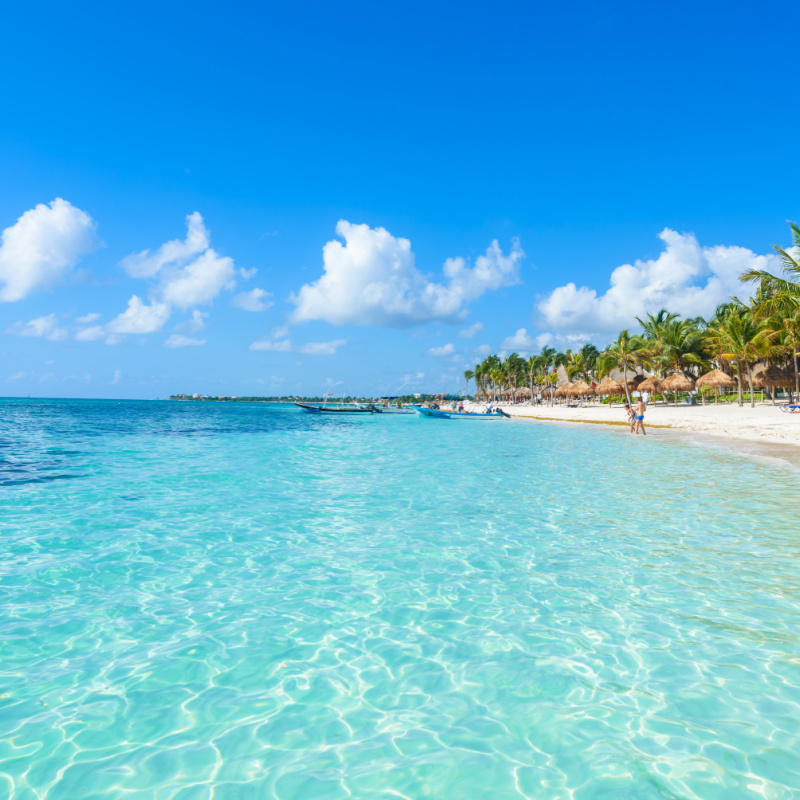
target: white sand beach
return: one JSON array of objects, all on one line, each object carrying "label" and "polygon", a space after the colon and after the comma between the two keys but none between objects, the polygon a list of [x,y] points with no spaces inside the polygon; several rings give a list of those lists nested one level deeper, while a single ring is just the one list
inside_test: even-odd
[{"label": "white sand beach", "polygon": [[[722,437],[741,439],[766,443],[800,446],[800,413],[791,414],[782,412],[779,407],[760,402],[754,409],[747,405],[741,408],[737,404],[704,405],[650,405],[645,418],[645,426],[686,430]],[[626,424],[626,415],[621,405],[611,406],[591,403],[583,407],[511,405],[501,405],[502,409],[511,416],[563,422]],[[472,405],[469,410],[480,410],[484,405]]]}]

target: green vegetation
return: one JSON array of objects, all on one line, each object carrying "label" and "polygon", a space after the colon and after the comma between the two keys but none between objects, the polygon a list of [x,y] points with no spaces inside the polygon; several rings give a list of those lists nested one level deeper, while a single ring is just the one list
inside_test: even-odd
[{"label": "green vegetation", "polygon": [[[677,374],[694,380],[711,369],[723,370],[737,382],[736,400],[741,406],[746,400],[755,405],[758,383],[754,372],[757,365],[782,368],[779,380],[800,396],[800,370],[798,363],[800,336],[800,263],[795,256],[800,250],[800,227],[790,223],[793,245],[790,251],[774,246],[783,267],[783,277],[761,270],[749,270],[740,277],[743,282],[756,284],[755,296],[747,304],[735,298],[718,307],[711,319],[695,318],[682,319],[680,315],[665,309],[637,320],[643,332],[633,335],[626,329],[601,352],[592,344],[585,344],[578,350],[560,352],[545,346],[540,354],[524,359],[516,352],[504,358],[492,354],[464,374],[467,384],[473,379],[478,392],[491,397],[508,396],[515,400],[523,386],[525,396],[541,395],[546,404],[554,403],[560,370],[569,380],[600,381],[615,369],[619,371],[626,397],[630,401],[629,380],[633,374],[645,370],[661,378]],[[734,395],[720,397],[723,402],[732,402]]]}]

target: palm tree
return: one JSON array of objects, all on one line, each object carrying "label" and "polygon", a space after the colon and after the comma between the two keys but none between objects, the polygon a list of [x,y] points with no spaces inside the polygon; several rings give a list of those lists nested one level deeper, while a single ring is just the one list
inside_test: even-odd
[{"label": "palm tree", "polygon": [[667,369],[683,372],[684,374],[693,368],[706,366],[708,362],[705,353],[705,332],[699,328],[696,320],[683,320],[673,319],[662,327],[656,342],[656,360]]},{"label": "palm tree", "polygon": [[465,395],[468,395],[468,391],[469,381],[475,377],[475,372],[471,370],[467,370],[463,373],[465,380]]},{"label": "palm tree", "polygon": [[564,368],[568,378],[571,382],[576,377],[585,373],[585,364],[582,356],[580,352],[573,352],[569,350],[564,352],[565,360]]},{"label": "palm tree", "polygon": [[679,318],[679,314],[668,312],[667,308],[663,308],[655,315],[648,313],[646,321],[636,316],[637,321],[643,329],[643,338],[649,340],[658,340],[663,327]]},{"label": "palm tree", "polygon": [[526,361],[519,356],[515,351],[507,357],[503,363],[503,367],[512,395],[512,402],[516,401],[516,392],[519,384],[524,378],[527,367]]},{"label": "palm tree", "polygon": [[579,352],[583,362],[584,370],[582,374],[587,383],[591,381],[592,375],[596,370],[598,360],[600,353],[597,347],[594,344],[588,343],[582,346]]},{"label": "palm tree", "polygon": [[544,379],[543,383],[551,389],[549,400],[550,405],[554,402],[555,385],[557,381],[557,369],[564,364],[566,359],[565,354],[558,351],[551,347],[545,346],[541,352],[541,357],[544,370]]},{"label": "palm tree", "polygon": [[607,347],[598,360],[598,370],[604,375],[610,373],[612,369],[616,367],[622,371],[625,391],[627,401],[630,405],[630,397],[627,380],[628,370],[633,370],[646,359],[647,346],[644,340],[638,336],[631,336],[627,329],[620,332],[617,340]]},{"label": "palm tree", "polygon": [[750,406],[755,407],[752,377],[752,366],[759,358],[768,358],[776,352],[773,342],[776,337],[776,332],[763,325],[757,325],[751,312],[742,307],[729,310],[724,318],[716,322],[708,331],[708,343],[715,357],[731,361],[737,366],[738,405],[743,406],[742,391],[742,365],[746,369],[750,391]]},{"label": "palm tree", "polygon": [[531,393],[531,401],[533,401],[534,393],[534,387],[538,382],[537,377],[543,366],[543,360],[541,355],[531,355],[528,359],[526,367],[529,381],[529,386]]},{"label": "palm tree", "polygon": [[489,355],[482,360],[475,368],[475,375],[476,383],[484,393],[488,393],[489,388],[493,386],[492,372],[501,365],[500,358],[496,355]]},{"label": "palm tree", "polygon": [[506,383],[507,377],[505,371],[501,365],[497,364],[491,369],[490,374],[492,385],[494,390],[493,395],[493,399],[497,402],[497,391],[499,387],[501,395]]},{"label": "palm tree", "polygon": [[[787,329],[791,343],[790,357],[792,362],[795,379],[795,392],[800,393],[800,375],[797,362],[798,350],[797,312],[800,307],[800,263],[794,255],[777,245],[772,245],[779,257],[785,277],[778,277],[764,270],[749,269],[740,276],[743,282],[760,282],[760,292],[767,297],[766,308],[767,313],[778,313],[788,322]],[[796,253],[800,252],[800,226],[789,221],[793,245],[791,249]]]}]

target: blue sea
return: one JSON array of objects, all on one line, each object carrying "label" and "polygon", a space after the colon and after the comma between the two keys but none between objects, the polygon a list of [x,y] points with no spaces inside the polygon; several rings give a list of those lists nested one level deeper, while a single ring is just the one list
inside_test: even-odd
[{"label": "blue sea", "polygon": [[332,417],[305,415],[288,405],[44,400],[4,400],[0,413],[0,797],[21,800],[304,800],[698,798],[798,798],[800,791],[800,474],[744,453],[686,443],[655,430],[647,439],[596,426],[569,427],[519,421],[439,421],[400,416]]}]

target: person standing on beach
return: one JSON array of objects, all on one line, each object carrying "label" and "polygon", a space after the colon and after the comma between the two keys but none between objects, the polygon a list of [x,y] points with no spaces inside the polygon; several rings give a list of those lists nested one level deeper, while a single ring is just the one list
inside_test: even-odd
[{"label": "person standing on beach", "polygon": [[634,432],[637,436],[640,429],[643,435],[647,435],[643,423],[644,415],[646,411],[647,407],[646,403],[641,396],[635,408],[635,423]]}]

